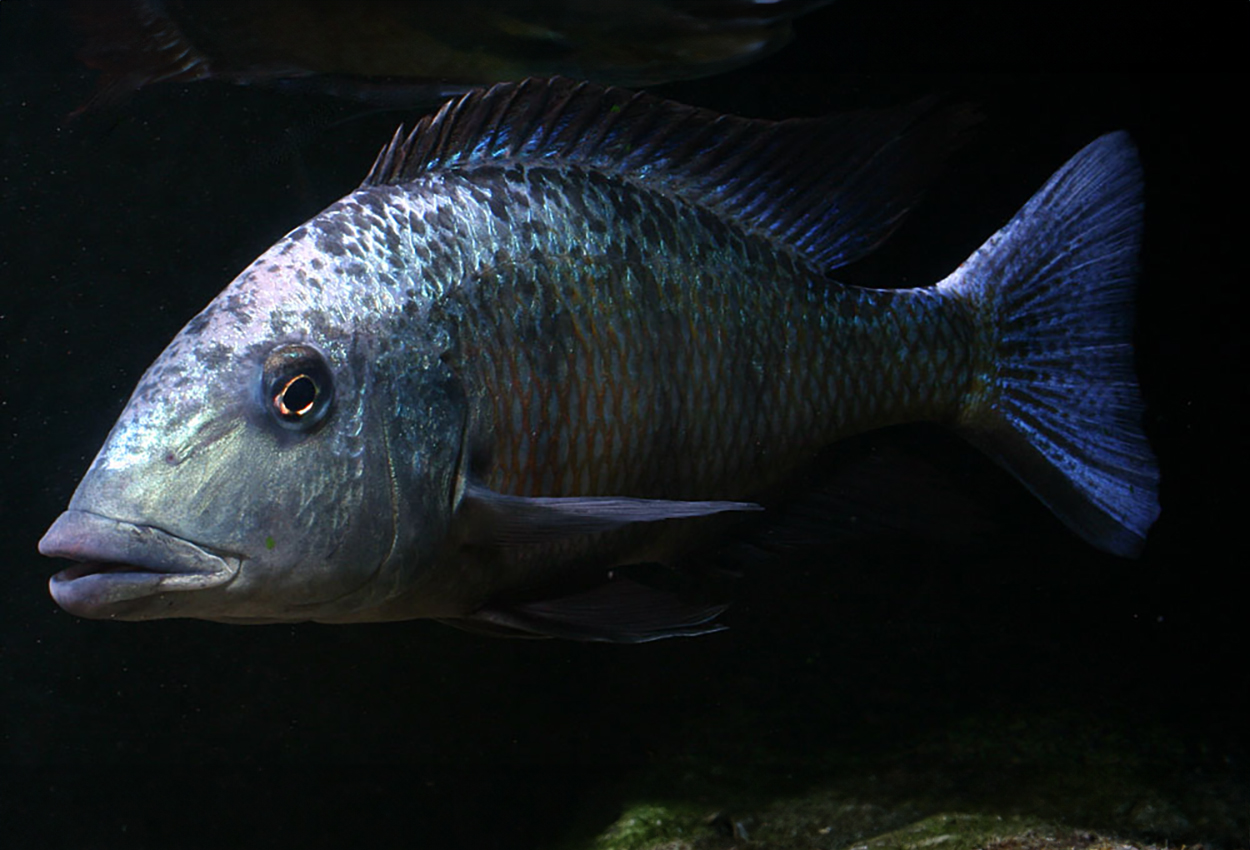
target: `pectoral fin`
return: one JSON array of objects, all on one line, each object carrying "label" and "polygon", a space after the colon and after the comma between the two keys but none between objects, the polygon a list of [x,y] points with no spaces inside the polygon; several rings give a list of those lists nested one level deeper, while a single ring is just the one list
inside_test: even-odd
[{"label": "pectoral fin", "polygon": [[464,490],[462,506],[473,518],[474,543],[489,545],[529,544],[614,530],[632,523],[703,517],[725,512],[763,510],[760,505],[749,502],[721,501],[688,501],[617,497],[525,497],[502,494],[477,484],[467,483]]}]

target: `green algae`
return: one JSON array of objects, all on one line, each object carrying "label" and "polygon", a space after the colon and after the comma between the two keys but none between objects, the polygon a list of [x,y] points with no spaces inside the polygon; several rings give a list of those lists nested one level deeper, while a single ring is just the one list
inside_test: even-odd
[{"label": "green algae", "polygon": [[755,740],[742,742],[750,757],[688,758],[643,770],[617,789],[616,820],[561,846],[570,850],[938,850],[1037,850],[1175,847],[1207,842],[1207,846],[1241,849],[1250,808],[1239,786],[1215,779],[1208,754],[1178,752],[1179,744],[1162,729],[1062,711],[964,716],[888,748],[856,751],[827,744],[800,760],[772,757]]},{"label": "green algae", "polygon": [[894,810],[863,801],[817,792],[806,796],[776,801],[755,813],[738,817],[723,811],[709,812],[690,805],[673,806],[649,801],[628,806],[617,821],[591,843],[593,850],[730,850],[734,848],[757,850],[833,850],[838,847],[853,850],[920,850],[934,846],[946,850],[970,850],[1026,836],[1055,835],[1059,830],[1035,819],[984,815],[938,814],[907,823],[907,807]]},{"label": "green algae", "polygon": [[693,804],[665,804],[642,802],[629,806],[619,819],[591,845],[595,850],[641,850],[688,839],[693,841],[706,833],[706,814]]},{"label": "green algae", "polygon": [[1090,831],[1076,830],[1028,817],[957,813],[934,814],[880,834],[865,834],[873,825],[897,820],[899,815],[872,804],[817,795],[773,804],[756,817],[736,822],[719,813],[710,816],[687,807],[642,803],[629,807],[613,825],[590,845],[596,850],[923,850],[936,847],[942,850],[1160,850],[1159,845],[1107,836]]}]

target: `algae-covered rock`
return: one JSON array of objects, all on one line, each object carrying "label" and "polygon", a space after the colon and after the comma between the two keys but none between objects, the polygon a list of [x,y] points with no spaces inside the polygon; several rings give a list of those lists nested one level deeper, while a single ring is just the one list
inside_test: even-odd
[{"label": "algae-covered rock", "polygon": [[1243,786],[1209,770],[1211,760],[1169,752],[1177,743],[1162,731],[1138,725],[1132,735],[1122,733],[1124,725],[1065,712],[964,717],[892,747],[854,752],[830,746],[799,759],[769,761],[759,748],[739,762],[727,751],[712,761],[691,760],[642,772],[620,788],[619,817],[595,836],[567,843],[569,850],[969,850],[1085,850],[1195,846],[1239,850],[1250,832],[1250,801]]},{"label": "algae-covered rock", "polygon": [[840,847],[849,850],[1045,850],[1157,850],[1157,845],[1122,840],[1090,832],[1065,828],[1024,817],[948,813],[932,815],[879,834],[870,834],[872,825],[896,822],[900,815],[874,805],[815,795],[811,797],[779,802],[755,815],[735,820],[723,812],[701,817],[689,808],[674,808],[648,803],[630,807],[615,824],[593,842],[594,850],[833,850]]}]

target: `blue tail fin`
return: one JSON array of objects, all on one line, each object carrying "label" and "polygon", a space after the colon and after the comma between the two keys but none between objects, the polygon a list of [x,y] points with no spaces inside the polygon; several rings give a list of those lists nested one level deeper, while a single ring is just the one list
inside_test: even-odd
[{"label": "blue tail fin", "polygon": [[939,286],[943,291],[967,304],[978,318],[978,371],[959,418],[965,435],[1019,478],[1074,531],[1101,549],[1124,556],[1137,555],[1158,512],[1158,468],[1142,427],[1143,402],[1132,364],[1131,333],[1136,268],[1142,222],[1141,175],[1135,150],[1126,133],[1116,132],[1095,140],[1060,168],[1012,219]]}]

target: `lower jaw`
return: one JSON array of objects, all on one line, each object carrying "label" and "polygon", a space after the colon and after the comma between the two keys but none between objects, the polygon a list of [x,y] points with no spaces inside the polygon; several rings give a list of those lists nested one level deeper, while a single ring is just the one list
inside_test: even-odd
[{"label": "lower jaw", "polygon": [[231,574],[167,573],[121,564],[104,567],[98,564],[83,563],[74,565],[55,574],[49,582],[50,593],[59,606],[74,615],[90,619],[146,620],[185,616],[177,610],[186,608],[175,601],[184,594],[228,584]]}]

